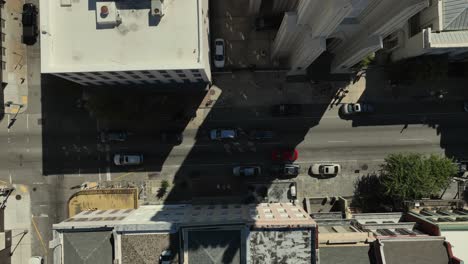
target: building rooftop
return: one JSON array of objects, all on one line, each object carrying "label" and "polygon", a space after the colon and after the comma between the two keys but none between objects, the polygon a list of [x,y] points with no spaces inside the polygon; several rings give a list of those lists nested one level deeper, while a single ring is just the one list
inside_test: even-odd
[{"label": "building rooftop", "polygon": [[137,234],[139,233],[127,235],[125,234],[121,236],[121,246],[122,264],[150,264],[159,263],[159,257],[164,250],[170,249],[173,255],[172,263],[178,263],[177,256],[179,242],[178,241],[178,234]]},{"label": "building rooftop", "polygon": [[[150,14],[151,0],[124,0],[103,2],[95,0],[83,1],[76,1],[66,0],[58,1],[40,0],[41,17],[40,24],[42,73],[66,72],[125,71],[147,70],[156,69],[162,70],[200,68],[202,57],[202,49],[200,33],[204,21],[200,13],[202,9],[199,1],[187,1],[165,0],[163,7],[163,15],[161,19]],[[102,10],[104,4],[109,15],[103,15]]]},{"label": "building rooftop", "polygon": [[315,263],[315,231],[310,228],[293,228],[288,230],[282,229],[259,229],[250,231],[250,234],[248,240],[248,259],[247,263]]},{"label": "building rooftop", "polygon": [[423,264],[427,263],[436,264],[448,264],[450,259],[446,248],[444,238],[429,238],[427,239],[410,239],[406,240],[392,239],[380,240],[380,249],[383,263],[392,264],[410,263],[417,264]]},{"label": "building rooftop", "polygon": [[357,264],[368,264],[372,263],[369,256],[370,247],[369,244],[363,244],[361,245],[352,245],[338,246],[320,247],[319,251],[320,259],[320,264],[346,264],[350,263]]},{"label": "building rooftop", "polygon": [[443,31],[449,31],[468,30],[468,1],[464,0],[444,0],[442,5],[443,11]]},{"label": "building rooftop", "polygon": [[83,264],[106,263],[112,263],[113,259],[113,254],[112,231],[96,231],[94,232],[67,232],[63,233],[63,250],[64,254],[63,259],[64,263],[71,264]]},{"label": "building rooftop", "polygon": [[187,240],[188,248],[186,249],[187,253],[187,259],[188,263],[201,263],[208,264],[225,263],[240,264],[241,246],[241,237],[242,233],[241,230],[222,230],[218,229],[214,230],[205,230],[191,230],[187,232]]}]

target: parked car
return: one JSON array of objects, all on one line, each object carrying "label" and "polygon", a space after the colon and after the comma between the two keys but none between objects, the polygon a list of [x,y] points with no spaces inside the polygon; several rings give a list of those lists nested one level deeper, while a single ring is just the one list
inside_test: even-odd
[{"label": "parked car", "polygon": [[23,5],[22,19],[23,31],[22,42],[27,45],[32,45],[36,43],[37,38],[38,34],[37,19],[37,9],[35,5],[31,3],[27,3]]},{"label": "parked car", "polygon": [[326,176],[331,176],[339,174],[341,170],[341,168],[339,164],[313,164],[310,168],[310,170],[311,174],[315,175]]},{"label": "parked car", "polygon": [[252,130],[249,135],[251,139],[256,140],[269,140],[273,139],[275,135],[273,131],[267,130]]},{"label": "parked car", "polygon": [[256,31],[269,30],[278,30],[281,24],[283,17],[279,16],[265,16],[263,17],[259,17],[255,19],[255,22],[254,27]]},{"label": "parked car", "polygon": [[29,260],[29,264],[44,264],[44,258],[40,256],[31,256]]},{"label": "parked car", "polygon": [[293,162],[298,159],[298,151],[295,149],[274,149],[272,153],[272,160],[274,161]]},{"label": "parked car", "polygon": [[128,135],[127,132],[121,131],[101,131],[100,135],[100,139],[102,143],[113,142],[124,142],[127,138]]},{"label": "parked car", "polygon": [[215,67],[219,68],[223,68],[225,64],[225,43],[223,39],[219,38],[217,39],[215,39],[215,46],[214,63]]},{"label": "parked car", "polygon": [[232,140],[237,138],[237,131],[234,129],[226,129],[220,128],[218,129],[213,129],[210,131],[210,135],[209,135],[211,140]]},{"label": "parked car", "polygon": [[468,112],[468,100],[467,102],[463,102],[463,108],[465,112]]},{"label": "parked car", "polygon": [[342,114],[347,115],[361,114],[366,113],[370,113],[374,112],[374,109],[372,105],[365,103],[346,103],[341,106],[340,110]]},{"label": "parked car", "polygon": [[271,171],[274,175],[282,177],[282,176],[287,177],[295,177],[299,175],[300,171],[300,165],[298,164],[283,164],[281,165],[276,165],[271,168]]},{"label": "parked car", "polygon": [[274,105],[271,110],[273,116],[288,116],[301,115],[302,113],[302,105],[298,104],[277,104],[279,105]]},{"label": "parked car", "polygon": [[141,154],[115,154],[114,157],[114,161],[115,165],[120,166],[126,166],[135,165],[139,165],[143,163],[143,155]]},{"label": "parked car", "polygon": [[159,263],[162,264],[170,264],[172,259],[172,254],[171,250],[164,250],[159,257]]},{"label": "parked car", "polygon": [[290,196],[292,200],[293,198],[293,200],[297,198],[296,185],[297,184],[293,183],[290,186]]},{"label": "parked car", "polygon": [[261,175],[261,167],[259,166],[237,166],[233,168],[233,172],[234,176],[252,176],[252,177]]},{"label": "parked car", "polygon": [[182,143],[183,139],[183,135],[181,132],[175,131],[162,131],[160,135],[161,142],[167,144],[179,145]]}]

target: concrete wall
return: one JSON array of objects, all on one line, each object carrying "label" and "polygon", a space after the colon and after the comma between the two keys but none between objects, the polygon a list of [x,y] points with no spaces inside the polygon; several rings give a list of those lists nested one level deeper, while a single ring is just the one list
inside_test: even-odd
[{"label": "concrete wall", "polygon": [[[427,52],[428,51],[424,49],[424,38],[425,30],[422,31],[416,35],[410,38],[406,38],[402,40],[398,40],[403,42],[401,47],[393,51],[391,56],[392,60],[396,61],[407,58],[421,55]],[[405,31],[406,34],[401,34],[408,37],[408,33],[409,32]]]},{"label": "concrete wall", "polygon": [[[207,82],[211,82],[211,71],[210,60],[211,56],[210,47],[210,30],[209,13],[210,15],[209,8],[209,0],[201,0],[201,6],[200,4],[201,9],[199,13],[201,14],[199,19],[200,27],[200,54],[201,58],[200,59],[204,69],[203,70],[204,74],[203,75],[203,81]],[[197,82],[200,80],[196,80]]]},{"label": "concrete wall", "polygon": [[159,70],[137,71],[102,72],[79,72],[61,73],[53,74],[60,77],[86,86],[89,85],[116,85],[139,84],[156,84],[161,83],[165,84],[176,83],[194,83],[209,82],[210,73],[205,71],[205,69],[185,69],[183,70]]},{"label": "concrete wall", "polygon": [[1,23],[0,28],[0,37],[1,35],[0,47],[1,51],[0,52],[0,63],[1,61],[0,70],[0,83],[7,82],[8,78],[6,68],[6,38],[6,31],[5,33],[6,25],[6,14],[5,9],[3,4],[0,4],[0,19]]}]

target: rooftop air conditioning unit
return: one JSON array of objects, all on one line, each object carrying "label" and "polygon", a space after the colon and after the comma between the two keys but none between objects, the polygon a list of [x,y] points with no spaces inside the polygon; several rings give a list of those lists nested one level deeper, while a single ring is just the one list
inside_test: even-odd
[{"label": "rooftop air conditioning unit", "polygon": [[162,17],[164,15],[163,10],[163,0],[151,0],[151,15],[153,16],[157,16]]}]

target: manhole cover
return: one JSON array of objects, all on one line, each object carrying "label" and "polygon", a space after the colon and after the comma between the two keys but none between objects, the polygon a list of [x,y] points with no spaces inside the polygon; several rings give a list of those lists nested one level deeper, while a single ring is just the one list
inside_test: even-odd
[{"label": "manhole cover", "polygon": [[362,170],[367,170],[368,169],[368,165],[367,164],[363,164],[361,167]]},{"label": "manhole cover", "polygon": [[33,187],[32,190],[35,191],[38,189],[35,187]]},{"label": "manhole cover", "polygon": [[216,91],[214,90],[210,90],[209,94],[210,92],[210,95],[215,95],[216,93]]},{"label": "manhole cover", "polygon": [[16,200],[21,200],[22,196],[21,195],[17,195],[15,196]]}]

